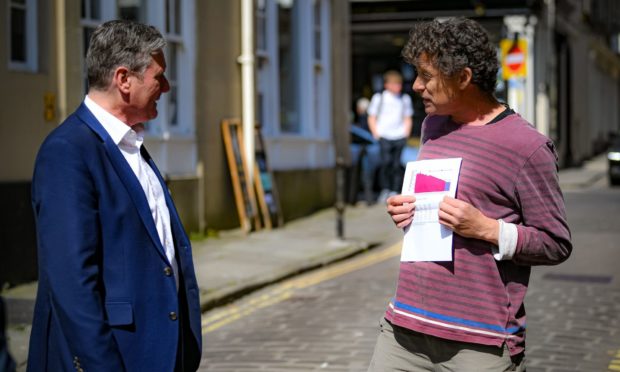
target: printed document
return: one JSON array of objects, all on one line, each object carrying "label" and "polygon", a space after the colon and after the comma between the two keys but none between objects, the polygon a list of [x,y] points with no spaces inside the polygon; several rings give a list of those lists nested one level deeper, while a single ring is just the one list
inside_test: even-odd
[{"label": "printed document", "polygon": [[462,158],[452,158],[448,159],[438,159],[414,161],[407,163],[402,190],[402,195],[416,195],[414,219],[405,231],[401,256],[401,261],[452,261],[452,244],[453,232],[439,223],[439,204],[445,196],[455,197]]}]

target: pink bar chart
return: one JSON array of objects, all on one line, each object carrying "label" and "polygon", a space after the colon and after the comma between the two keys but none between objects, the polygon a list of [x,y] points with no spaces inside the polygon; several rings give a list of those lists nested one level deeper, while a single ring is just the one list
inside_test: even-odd
[{"label": "pink bar chart", "polygon": [[414,193],[440,192],[448,191],[450,187],[450,183],[449,182],[433,176],[424,174],[419,172],[416,176],[414,188]]}]

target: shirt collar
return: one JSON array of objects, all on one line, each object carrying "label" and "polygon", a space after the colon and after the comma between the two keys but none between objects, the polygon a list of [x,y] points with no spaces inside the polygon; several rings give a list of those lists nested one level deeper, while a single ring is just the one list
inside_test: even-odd
[{"label": "shirt collar", "polygon": [[83,102],[101,124],[110,136],[114,143],[118,146],[122,143],[129,146],[134,147],[139,149],[143,142],[143,127],[139,125],[134,126],[136,130],[120,120],[92,100],[87,95]]}]

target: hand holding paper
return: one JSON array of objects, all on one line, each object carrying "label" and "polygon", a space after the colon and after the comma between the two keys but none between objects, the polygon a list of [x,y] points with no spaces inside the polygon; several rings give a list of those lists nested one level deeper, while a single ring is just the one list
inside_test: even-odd
[{"label": "hand holding paper", "polygon": [[474,238],[488,241],[496,245],[498,244],[499,224],[496,220],[484,216],[482,212],[468,203],[448,196],[445,196],[439,206],[439,222],[461,236],[469,238]]},{"label": "hand holding paper", "polygon": [[[401,257],[401,261],[452,261],[452,230],[440,223],[439,214],[439,206],[445,196],[455,197],[462,158],[446,159],[422,160],[408,163],[406,168],[402,193],[404,195],[415,195],[415,212],[410,224],[406,227]],[[409,222],[409,218],[401,215],[407,211],[393,207],[394,214],[390,213],[397,226],[405,226],[405,222]],[[451,214],[447,213],[450,221],[458,222]],[[393,217],[398,216],[398,221]]]},{"label": "hand holding paper", "polygon": [[414,217],[415,209],[415,202],[416,198],[412,195],[396,195],[388,198],[387,203],[388,214],[390,214],[391,218],[398,228],[404,228],[409,225],[412,221]]}]

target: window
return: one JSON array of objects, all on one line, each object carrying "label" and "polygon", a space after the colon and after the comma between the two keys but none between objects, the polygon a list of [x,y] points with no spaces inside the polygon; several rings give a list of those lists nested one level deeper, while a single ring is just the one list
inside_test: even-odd
[{"label": "window", "polygon": [[[193,91],[193,80],[190,75],[192,70],[188,68],[185,72],[180,72],[179,65],[189,66],[192,61],[186,46],[188,37],[184,36],[183,29],[183,16],[189,14],[183,5],[192,3],[188,0],[165,0],[157,3],[149,2],[145,0],[117,0],[116,3],[102,0],[82,0],[81,21],[83,32],[83,57],[85,57],[91,35],[97,26],[105,21],[116,18],[125,19],[151,24],[157,27],[167,40],[166,55],[167,68],[166,75],[170,84],[170,92],[162,96],[159,102],[159,116],[147,126],[149,135],[160,136],[169,136],[170,134],[187,135],[193,134],[193,99],[191,95]],[[180,105],[182,98],[186,100],[184,104],[187,110],[184,114]],[[88,89],[86,75],[84,73],[84,94]]]},{"label": "window", "polygon": [[195,131],[194,104],[195,100],[194,91],[194,35],[189,31],[194,29],[191,25],[195,16],[193,9],[193,0],[164,0],[158,3],[148,2],[149,7],[144,10],[147,18],[145,22],[151,24],[159,29],[167,40],[166,52],[166,76],[170,85],[170,91],[161,96],[158,106],[159,114],[147,127],[149,135],[162,138],[193,138]]},{"label": "window", "polygon": [[36,72],[38,67],[37,28],[37,15],[36,0],[9,0],[9,67],[16,70],[22,70]]},{"label": "window", "polygon": [[183,38],[181,32],[181,22],[180,18],[181,12],[181,0],[166,0],[165,20],[166,18],[165,35],[168,40],[166,62],[167,60],[167,76],[170,86],[170,91],[167,98],[167,123],[172,128],[179,128],[178,104],[179,78],[178,74],[179,58],[179,52],[182,48],[183,42]]},{"label": "window", "polygon": [[334,152],[331,136],[331,107],[329,10],[330,0],[256,0],[256,52],[258,59],[257,70],[258,116],[263,124],[263,131],[271,149],[274,169],[289,169],[303,167],[320,167],[333,165]]},{"label": "window", "polygon": [[138,22],[146,22],[146,7],[143,0],[117,0],[118,14],[118,18],[121,19],[130,20]]},{"label": "window", "polygon": [[[311,137],[328,137],[330,112],[329,59],[328,0],[299,1],[289,0],[258,0],[256,14],[256,44],[258,60],[258,111],[260,120],[265,123],[265,131],[269,134],[291,135]],[[271,114],[274,102],[278,115]],[[274,129],[268,127],[276,122]]]},{"label": "window", "polygon": [[322,123],[330,123],[330,112],[330,73],[328,57],[329,57],[329,41],[328,4],[327,0],[314,0],[313,12],[314,18],[314,92],[313,96],[315,117],[314,128],[315,134],[320,137],[325,138],[329,136],[331,127]]},{"label": "window", "polygon": [[[118,0],[114,1],[96,0],[82,0],[81,21],[83,32],[83,55],[85,56],[91,34],[98,25],[108,20],[117,18],[141,22],[155,26],[168,41],[165,49],[167,66],[166,75],[170,84],[170,91],[159,98],[158,105],[158,116],[146,125],[147,139],[151,153],[156,159],[160,169],[165,174],[190,174],[194,172],[196,161],[194,130],[195,115],[194,74],[194,43],[193,24],[195,16],[194,7],[194,0],[161,0],[157,1],[139,0]],[[87,84],[85,79],[84,88],[86,93]]]},{"label": "window", "polygon": [[170,85],[170,91],[159,98],[158,105],[158,116],[146,125],[147,141],[151,154],[156,160],[161,172],[168,175],[193,174],[197,161],[197,155],[195,137],[195,70],[194,23],[195,17],[194,0],[160,0],[156,1],[140,0],[119,0],[119,15],[155,26],[166,37],[167,45],[165,49],[167,69],[166,76]]},{"label": "window", "polygon": [[258,55],[265,55],[267,51],[267,7],[266,0],[256,0],[256,10],[255,14],[256,20],[256,51]]},{"label": "window", "polygon": [[115,13],[114,4],[108,1],[92,0],[81,0],[81,16],[82,38],[82,68],[84,72],[83,75],[83,90],[85,95],[88,90],[88,82],[86,72],[86,67],[84,63],[90,40],[92,34],[98,25],[115,17]]},{"label": "window", "polygon": [[277,33],[278,25],[273,21],[277,14],[277,3],[272,0],[257,0],[256,5],[256,45],[257,67],[257,117],[262,127],[263,133],[267,136],[272,136],[279,131],[279,122],[278,118],[279,106],[278,64],[277,51]]},{"label": "window", "polygon": [[280,129],[282,133],[301,134],[301,124],[299,119],[298,98],[298,74],[296,70],[297,64],[297,44],[295,38],[295,23],[293,19],[293,7],[297,4],[290,1],[278,1],[278,49],[279,71],[280,111]]}]

